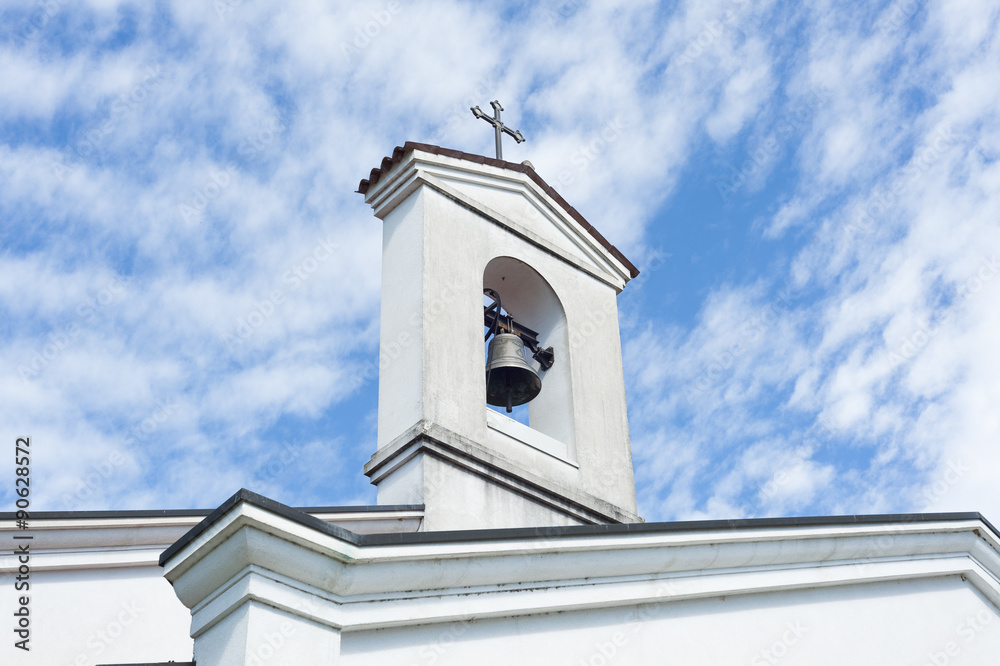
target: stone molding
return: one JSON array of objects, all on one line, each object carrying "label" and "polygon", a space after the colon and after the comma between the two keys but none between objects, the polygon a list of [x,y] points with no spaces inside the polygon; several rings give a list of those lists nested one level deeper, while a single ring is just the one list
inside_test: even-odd
[{"label": "stone molding", "polygon": [[192,630],[195,638],[247,602],[261,603],[339,631],[361,630],[410,625],[660,603],[703,598],[953,576],[966,580],[993,604],[1000,607],[1000,543],[989,524],[979,518],[905,520],[829,525],[770,526],[683,530],[647,525],[633,533],[589,533],[587,527],[523,530],[469,531],[429,541],[430,534],[397,535],[393,543],[316,526],[282,509],[280,514],[253,501],[238,500],[214,523],[164,561],[165,575],[194,616]]},{"label": "stone molding", "polygon": [[[526,174],[475,163],[467,163],[460,159],[413,150],[383,178],[366,193],[366,200],[372,207],[376,216],[382,218],[421,186],[425,185],[490,222],[498,225],[537,247],[614,288],[619,293],[631,278],[631,271],[609,251],[587,233],[543,190]],[[525,196],[542,215],[573,240],[579,252],[600,266],[602,270],[597,270],[571,253],[541,237],[510,218],[477,201],[445,182],[448,178],[495,186],[500,182]]]},{"label": "stone molding", "polygon": [[442,426],[426,421],[420,421],[374,454],[364,468],[364,472],[375,485],[408,461],[422,453],[436,457],[556,510],[579,520],[584,524],[629,523],[643,522],[639,516],[606,501],[551,479],[545,479],[524,469],[516,463],[489,449]]}]

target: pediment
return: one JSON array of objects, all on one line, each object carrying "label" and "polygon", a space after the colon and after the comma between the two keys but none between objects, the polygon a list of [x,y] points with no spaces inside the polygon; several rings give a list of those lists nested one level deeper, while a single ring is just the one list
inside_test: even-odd
[{"label": "pediment", "polygon": [[511,229],[516,234],[607,282],[620,291],[628,280],[638,275],[638,271],[624,255],[610,243],[528,165],[512,163],[426,145],[407,142],[404,147],[397,148],[391,157],[386,157],[379,168],[373,169],[369,179],[362,180],[358,190],[374,208],[377,216],[382,217],[421,185],[427,185],[453,200],[457,204]]}]

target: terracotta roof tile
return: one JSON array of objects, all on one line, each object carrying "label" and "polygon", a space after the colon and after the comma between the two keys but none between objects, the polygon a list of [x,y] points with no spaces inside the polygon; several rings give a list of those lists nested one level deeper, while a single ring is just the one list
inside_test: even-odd
[{"label": "terracotta roof tile", "polygon": [[376,184],[384,174],[397,164],[409,153],[415,150],[510,170],[525,174],[535,182],[539,187],[562,207],[566,213],[578,223],[620,262],[627,268],[632,278],[638,276],[639,270],[613,245],[608,241],[574,208],[567,203],[559,193],[545,182],[532,168],[525,165],[427,144],[408,141],[402,146],[397,146],[393,151],[391,157],[385,157],[378,168],[372,169],[368,178],[360,181],[357,192],[365,195],[370,187]]}]

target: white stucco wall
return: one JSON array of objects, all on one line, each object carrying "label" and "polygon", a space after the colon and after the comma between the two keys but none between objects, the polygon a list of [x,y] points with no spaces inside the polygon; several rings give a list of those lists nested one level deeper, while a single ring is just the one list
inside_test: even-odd
[{"label": "white stucco wall", "polygon": [[[144,661],[190,661],[194,644],[189,635],[190,613],[178,600],[170,585],[163,577],[161,567],[153,566],[74,571],[40,571],[32,575],[29,606],[32,614],[30,652],[26,653],[14,647],[7,635],[0,649],[0,663],[48,666],[92,666],[96,664]],[[5,609],[13,608],[9,596],[3,603]],[[13,588],[5,583],[2,588],[6,594]]]},{"label": "white stucco wall", "polygon": [[996,609],[957,575],[952,577],[751,595],[500,619],[475,620],[419,627],[391,628],[367,632],[343,633],[341,666],[447,666],[565,665],[570,666],[655,666],[668,665],[699,666],[829,665],[914,666],[956,664],[997,664],[1000,653],[1000,618]]},{"label": "white stucco wall", "polygon": [[292,614],[280,611],[261,603],[248,602],[205,633],[198,641],[195,654],[196,663],[211,666],[275,666],[279,665],[298,666],[334,666],[340,663],[340,633]]}]

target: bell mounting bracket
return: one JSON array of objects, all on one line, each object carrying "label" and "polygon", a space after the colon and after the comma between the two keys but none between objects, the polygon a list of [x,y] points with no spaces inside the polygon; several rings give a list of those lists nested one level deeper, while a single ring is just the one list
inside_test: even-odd
[{"label": "bell mounting bracket", "polygon": [[512,333],[519,336],[526,347],[532,351],[532,358],[540,364],[542,370],[548,371],[554,363],[554,351],[551,346],[543,349],[539,345],[537,332],[516,321],[508,314],[501,314],[500,297],[494,289],[484,288],[483,293],[493,300],[492,304],[484,305],[484,325],[490,328],[490,332],[486,334],[486,338],[499,332]]}]

